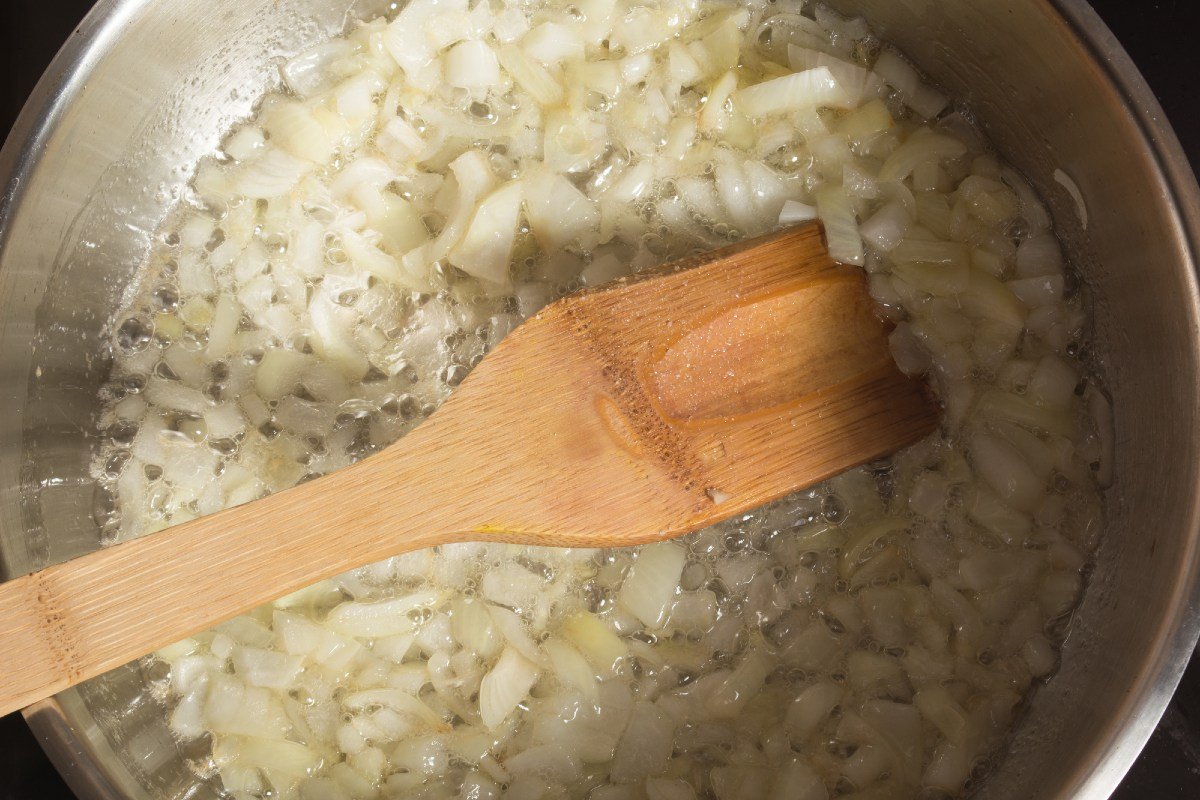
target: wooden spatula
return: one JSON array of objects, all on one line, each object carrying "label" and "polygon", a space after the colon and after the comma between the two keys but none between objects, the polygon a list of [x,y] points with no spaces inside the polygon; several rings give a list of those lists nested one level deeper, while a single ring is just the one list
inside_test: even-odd
[{"label": "wooden spatula", "polygon": [[512,333],[483,361],[439,411],[396,445],[353,466],[279,494],[0,584],[0,714],[5,714],[320,579],[406,551],[463,539],[581,547],[632,545],[679,536],[743,512],[914,442],[934,430],[940,413],[922,385],[898,373],[888,352],[886,326],[877,318],[861,272],[831,262],[818,225],[809,225],[677,263],[668,274],[614,285],[560,300]]}]

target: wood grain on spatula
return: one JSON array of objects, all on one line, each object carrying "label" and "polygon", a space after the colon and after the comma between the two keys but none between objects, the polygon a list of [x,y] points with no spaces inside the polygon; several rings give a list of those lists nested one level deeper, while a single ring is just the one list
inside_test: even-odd
[{"label": "wood grain on spatula", "polygon": [[508,336],[424,424],[386,451],[330,475],[269,497],[0,584],[0,714],[7,713],[317,580],[406,551],[462,539],[584,547],[633,545],[681,535],[758,506],[912,443],[936,428],[939,412],[921,383],[900,375],[889,356],[886,327],[876,316],[861,272],[830,261],[818,226],[810,225],[681,262],[666,274],[619,284],[559,300]]}]

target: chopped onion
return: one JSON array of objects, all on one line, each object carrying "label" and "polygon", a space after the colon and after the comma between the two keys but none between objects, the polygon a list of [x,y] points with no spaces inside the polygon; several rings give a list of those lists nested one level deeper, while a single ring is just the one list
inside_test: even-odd
[{"label": "chopped onion", "polygon": [[526,211],[532,231],[547,252],[552,253],[561,249],[570,242],[587,239],[590,232],[598,231],[600,219],[595,203],[589,199],[564,177],[555,173],[543,172],[526,179],[525,202]]},{"label": "chopped onion", "polygon": [[440,599],[440,593],[433,591],[425,591],[406,596],[375,603],[351,602],[342,604],[334,608],[326,619],[326,624],[335,631],[354,636],[369,637],[388,636],[409,632],[415,625],[409,618],[408,612],[436,604]]},{"label": "chopped onion", "polygon": [[521,181],[512,181],[498,189],[481,202],[463,238],[448,254],[448,261],[470,274],[497,285],[507,285],[509,281],[509,266],[520,216],[524,189]]},{"label": "chopped onion", "polygon": [[774,776],[768,800],[828,800],[829,793],[822,780],[810,765],[800,758],[793,758]]},{"label": "chopped onion", "polygon": [[669,605],[677,590],[686,555],[682,548],[670,541],[658,545],[642,548],[621,588],[618,601],[636,616],[650,629],[661,627]]},{"label": "chopped onion", "polygon": [[308,107],[302,103],[284,101],[271,106],[265,117],[263,127],[273,143],[294,156],[318,163],[325,163],[331,155],[334,145],[325,127]]},{"label": "chopped onion", "polygon": [[576,32],[566,25],[550,22],[546,22],[532,29],[521,42],[521,49],[530,56],[545,65],[557,64],[563,61],[580,59],[583,55],[583,43]]},{"label": "chopped onion", "polygon": [[543,646],[556,676],[570,686],[580,691],[588,700],[595,702],[598,697],[598,684],[594,670],[577,650],[565,642],[554,639],[545,642]]},{"label": "chopped onion", "polygon": [[783,76],[738,90],[733,96],[735,102],[744,113],[752,117],[758,117],[782,114],[822,106],[838,108],[852,108],[855,104],[853,95],[839,84],[828,67],[821,67]]},{"label": "chopped onion", "polygon": [[709,697],[706,703],[707,710],[717,717],[731,717],[737,715],[744,707],[751,697],[757,694],[766,678],[774,667],[774,661],[763,648],[756,648],[739,664]]},{"label": "chopped onion", "polygon": [[585,655],[595,668],[605,675],[614,673],[618,663],[628,654],[628,648],[612,630],[594,615],[584,612],[578,612],[566,620],[562,626],[562,635]]},{"label": "chopped onion", "polygon": [[661,774],[665,771],[671,752],[675,724],[651,702],[641,701],[635,704],[628,723],[615,751],[610,772],[611,779],[617,784],[637,782]]},{"label": "chopped onion", "polygon": [[788,226],[816,219],[818,216],[816,207],[791,200],[786,200],[780,212],[778,224],[782,226]]},{"label": "chopped onion", "polygon": [[645,789],[648,800],[696,800],[697,796],[694,789],[685,781],[681,779],[651,778],[646,781]]},{"label": "chopped onion", "polygon": [[499,51],[499,59],[504,68],[521,87],[527,92],[542,106],[553,106],[562,101],[563,89],[544,67],[515,45],[503,45]]},{"label": "chopped onion", "polygon": [[939,161],[958,158],[966,154],[967,146],[957,139],[939,134],[919,131],[893,152],[884,163],[879,173],[879,180],[886,182],[899,181],[908,177],[918,165],[927,161]]},{"label": "chopped onion", "polygon": [[1031,512],[1043,493],[1044,485],[1033,473],[1015,448],[997,437],[983,433],[977,433],[970,441],[971,460],[983,479],[998,495],[1015,508],[1024,512]]},{"label": "chopped onion", "polygon": [[480,712],[484,725],[493,730],[498,728],[519,703],[523,702],[537,679],[539,672],[536,666],[513,648],[507,647],[502,653],[494,668],[483,678],[480,689]]},{"label": "chopped onion", "polygon": [[837,261],[849,264],[862,265],[864,261],[864,251],[862,237],[859,231],[855,212],[847,195],[839,188],[828,187],[818,191],[817,200],[818,213],[825,226],[825,232],[830,256]]},{"label": "chopped onion", "polygon": [[452,47],[445,56],[444,76],[449,85],[470,89],[484,89],[497,85],[500,81],[499,62],[495,53],[487,43],[479,40],[469,40],[460,42]]}]

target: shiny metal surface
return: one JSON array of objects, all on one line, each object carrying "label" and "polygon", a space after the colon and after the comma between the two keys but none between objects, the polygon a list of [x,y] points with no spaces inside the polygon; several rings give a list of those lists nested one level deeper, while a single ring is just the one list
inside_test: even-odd
[{"label": "shiny metal surface", "polygon": [[[863,14],[955,96],[968,102],[988,134],[1042,191],[1094,298],[1095,344],[1115,406],[1118,440],[1117,482],[1108,497],[1109,523],[1057,677],[1039,690],[1007,755],[978,795],[983,798],[1104,798],[1115,787],[1153,728],[1182,671],[1200,628],[1200,481],[1198,409],[1200,374],[1200,299],[1195,272],[1200,245],[1200,190],[1155,100],[1117,43],[1082,0],[836,0],[844,11]],[[95,547],[91,483],[87,471],[96,389],[106,369],[100,333],[156,227],[195,163],[273,79],[273,60],[342,27],[350,0],[103,0],[49,69],[0,156],[0,408],[0,576],[16,575]],[[86,797],[212,797],[212,787],[195,782],[138,667],[132,665],[29,711],[28,717],[77,792]],[[1054,172],[1061,169],[1077,183],[1089,210],[1086,229]],[[365,12],[381,3],[363,0],[352,9]]]}]

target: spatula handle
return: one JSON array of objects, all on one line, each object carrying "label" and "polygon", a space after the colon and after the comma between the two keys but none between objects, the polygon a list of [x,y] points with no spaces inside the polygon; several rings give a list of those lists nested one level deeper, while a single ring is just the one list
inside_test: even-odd
[{"label": "spatula handle", "polygon": [[[409,517],[411,536],[401,539],[389,536],[386,545],[369,536],[357,541],[345,531],[370,531],[374,523],[387,520],[391,531],[401,515],[380,505],[380,493],[369,474],[378,467],[369,460],[312,483],[100,551],[0,584],[0,715],[8,713],[317,580],[390,554],[442,542],[421,519]],[[428,503],[416,503],[409,510],[430,508]]]}]

